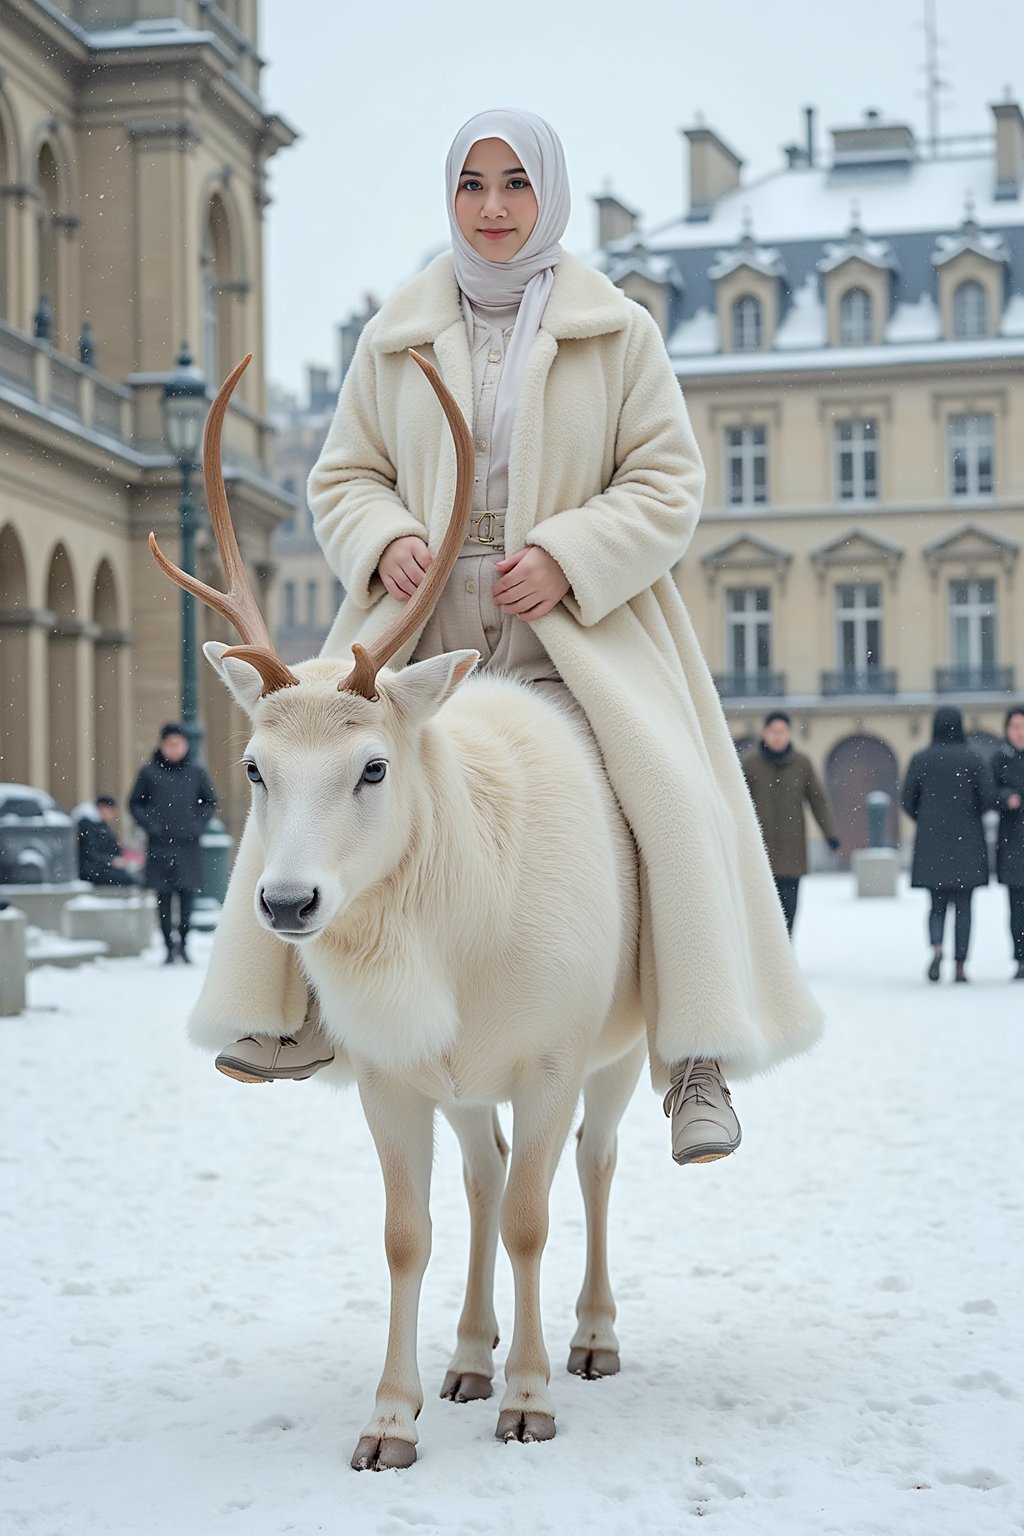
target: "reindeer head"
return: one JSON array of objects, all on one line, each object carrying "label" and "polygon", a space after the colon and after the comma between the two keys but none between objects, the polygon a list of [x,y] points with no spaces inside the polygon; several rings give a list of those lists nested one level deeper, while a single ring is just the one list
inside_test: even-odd
[{"label": "reindeer head", "polygon": [[476,651],[453,652],[391,673],[384,666],[429,617],[464,542],[472,498],[472,448],[466,421],[433,366],[412,352],[438,396],[455,440],[457,475],[453,513],[440,548],[417,592],[373,647],[354,646],[355,666],[319,658],[288,668],[277,655],[248,582],[230,518],[220,459],[221,426],[233,388],[252,356],[246,357],[225,381],[211,407],[204,436],[203,470],[211,522],[229,584],[227,594],[210,587],[168,562],[150,533],[152,553],[168,576],[229,619],[246,643],[235,648],[208,641],[203,651],[251,720],[254,730],[241,760],[253,787],[253,815],[260,831],[266,862],[255,896],[256,915],[263,925],[289,942],[314,938],[349,904],[401,864],[425,812],[425,781],[419,759],[422,728],[479,660]]}]

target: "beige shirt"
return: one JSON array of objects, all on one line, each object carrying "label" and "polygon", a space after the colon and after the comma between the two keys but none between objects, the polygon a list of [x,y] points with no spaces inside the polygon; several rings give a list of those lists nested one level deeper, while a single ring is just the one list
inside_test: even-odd
[{"label": "beige shirt", "polygon": [[475,462],[473,511],[505,511],[508,499],[508,480],[507,465],[493,464],[491,456],[494,413],[498,387],[517,314],[516,306],[494,309],[471,304],[464,296],[463,310],[466,321],[473,374],[474,419],[473,425]]}]

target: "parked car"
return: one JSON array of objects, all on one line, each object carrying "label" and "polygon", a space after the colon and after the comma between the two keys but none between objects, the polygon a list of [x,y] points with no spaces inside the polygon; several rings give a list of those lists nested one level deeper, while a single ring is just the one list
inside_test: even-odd
[{"label": "parked car", "polygon": [[20,784],[0,783],[0,885],[61,884],[77,879],[77,853],[76,832],[71,819],[46,792]]}]

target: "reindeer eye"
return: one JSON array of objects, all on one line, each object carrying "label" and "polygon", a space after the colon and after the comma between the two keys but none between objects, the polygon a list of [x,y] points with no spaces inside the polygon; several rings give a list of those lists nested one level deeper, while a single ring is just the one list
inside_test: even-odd
[{"label": "reindeer eye", "polygon": [[385,779],[388,763],[384,760],[372,760],[365,768],[360,782],[370,784],[379,784]]},{"label": "reindeer eye", "polygon": [[260,773],[255,763],[251,761],[246,761],[245,766],[248,779],[253,783],[262,783],[263,781]]}]

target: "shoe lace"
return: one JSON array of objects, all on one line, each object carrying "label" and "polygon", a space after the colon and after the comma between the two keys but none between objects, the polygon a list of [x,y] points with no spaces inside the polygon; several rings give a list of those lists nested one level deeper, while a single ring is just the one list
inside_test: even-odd
[{"label": "shoe lace", "polygon": [[715,1095],[721,1095],[731,1106],[731,1095],[722,1075],[718,1062],[710,1059],[689,1059],[677,1064],[672,1072],[671,1085],[664,1099],[664,1114],[670,1118],[685,1103],[715,1107]]},{"label": "shoe lace", "polygon": [[[265,1043],[265,1037],[255,1037],[250,1035],[241,1038],[240,1043],[246,1042],[250,1042],[254,1044],[261,1044]],[[280,1038],[280,1043],[289,1046],[296,1046],[297,1042],[294,1037],[286,1035]]]}]

